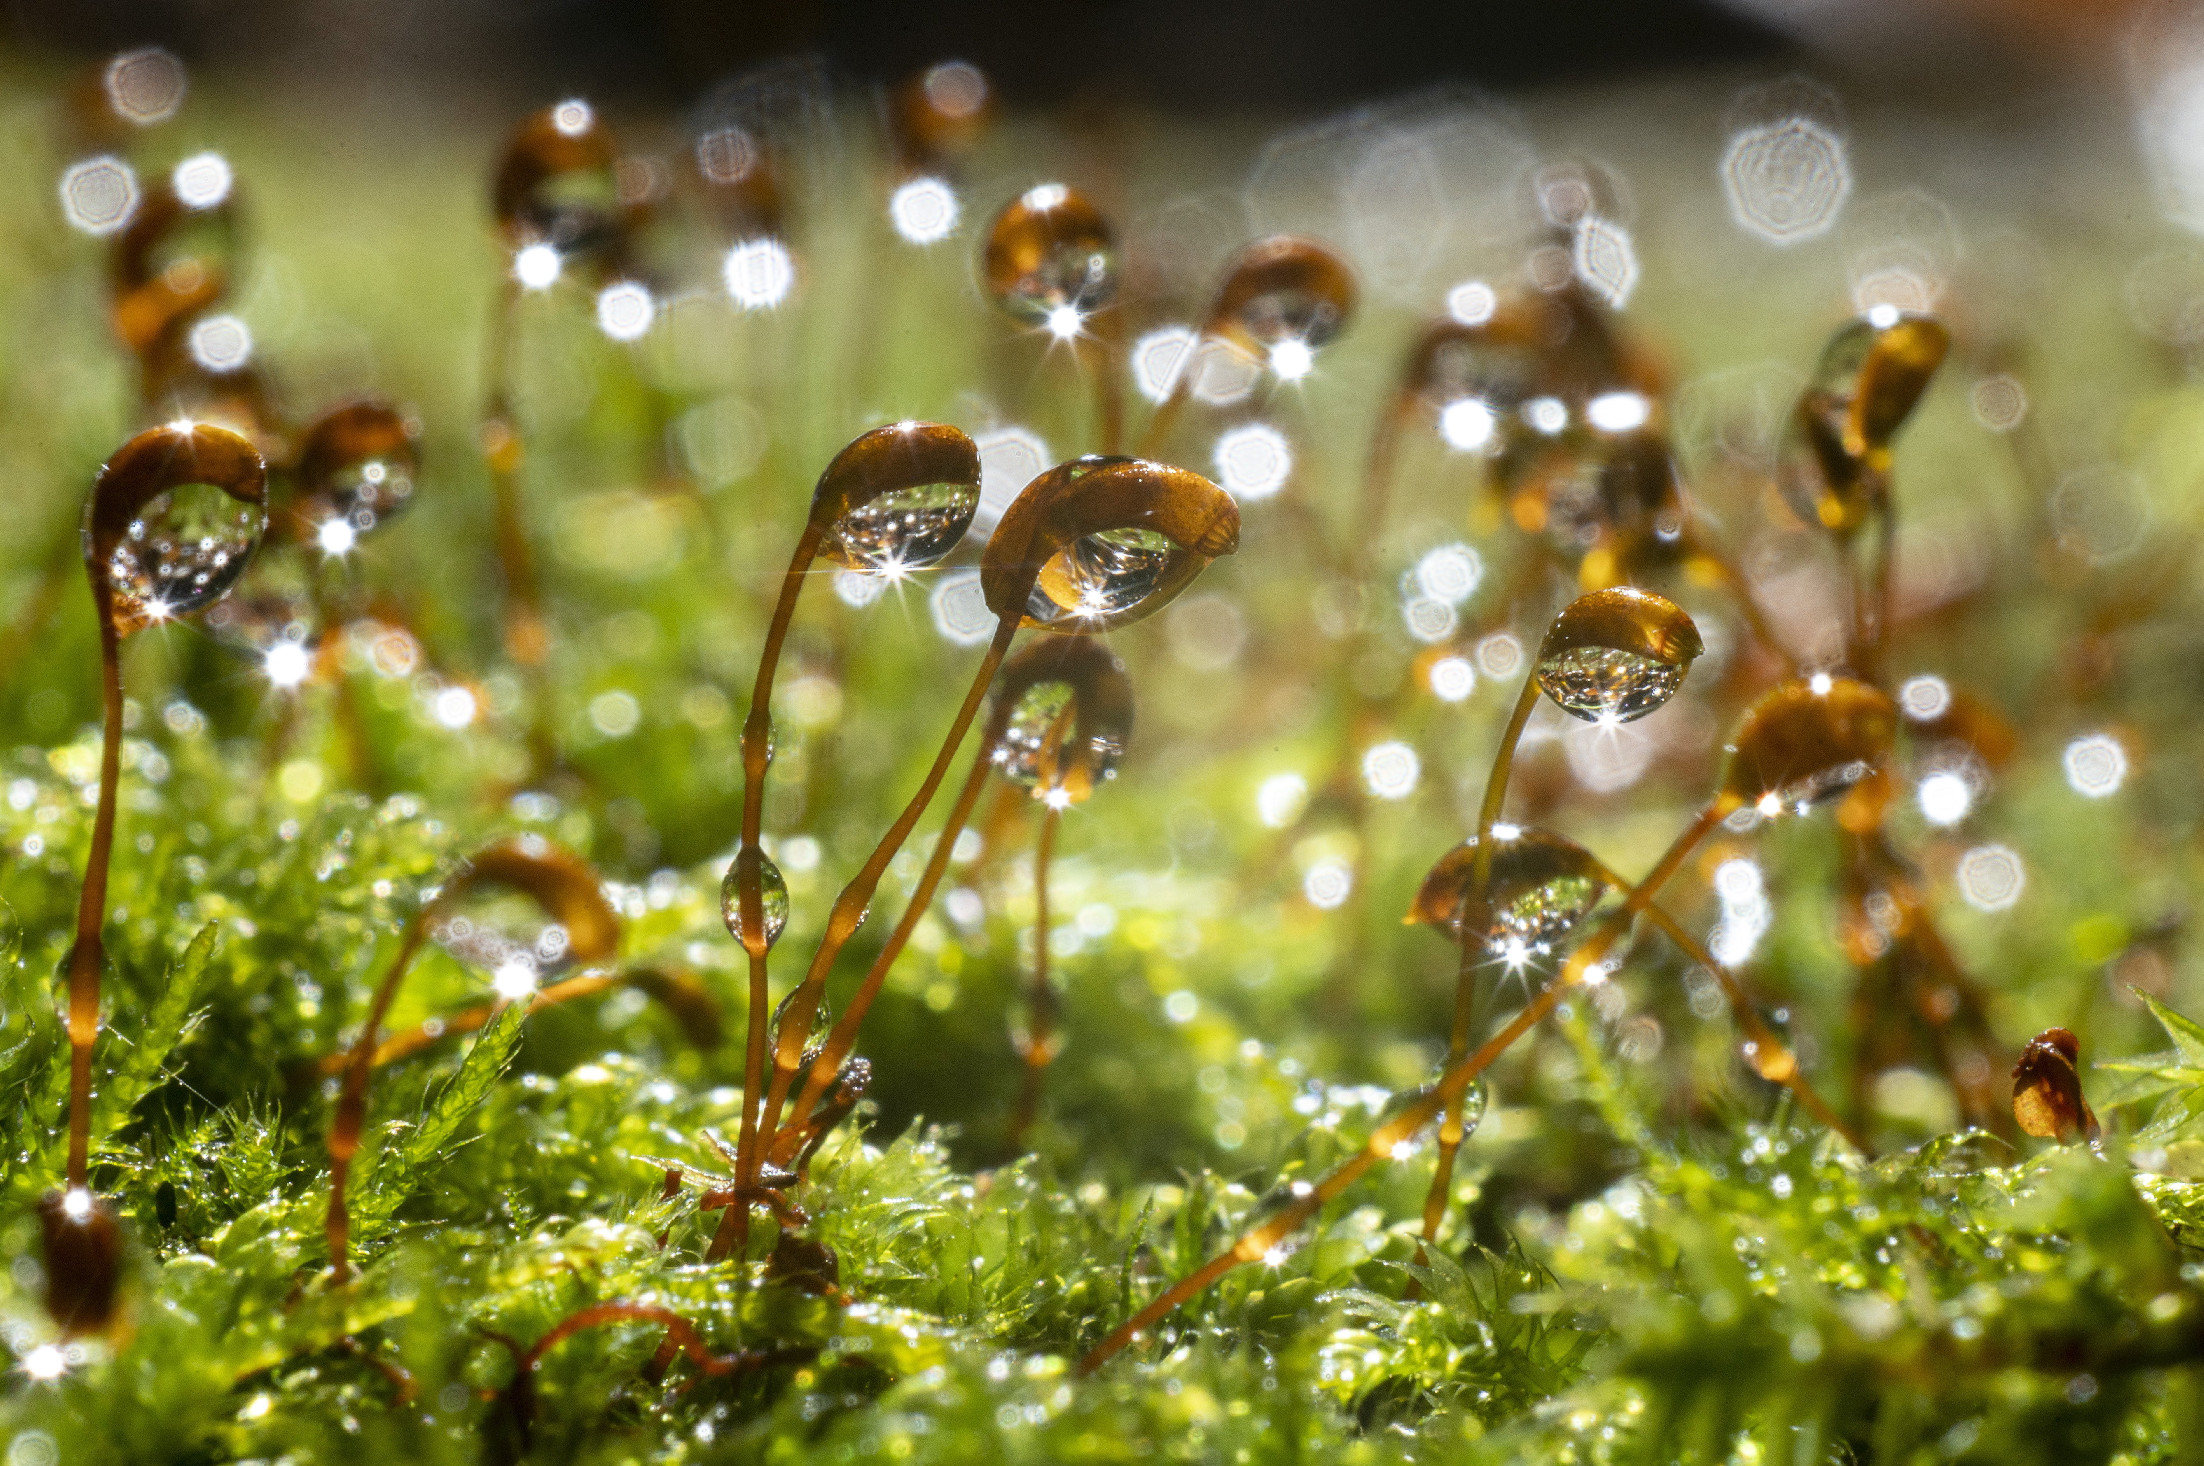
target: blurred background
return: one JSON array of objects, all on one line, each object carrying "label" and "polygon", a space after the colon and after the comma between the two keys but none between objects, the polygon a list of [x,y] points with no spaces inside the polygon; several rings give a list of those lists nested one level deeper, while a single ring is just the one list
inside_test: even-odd
[{"label": "blurred background", "polygon": [[269,75],[391,94],[414,90],[527,100],[574,89],[634,103],[681,104],[722,75],[792,51],[816,52],[864,80],[895,80],[946,55],[964,55],[990,72],[1014,105],[1134,101],[1186,112],[1306,112],[1451,79],[1507,88],[1614,78],[1690,65],[1811,59],[1841,67],[1846,87],[1895,88],[1926,74],[1947,91],[1999,91],[2018,77],[2100,72],[2112,61],[2135,0],[1551,0],[1547,3],[1293,0],[1121,0],[1036,6],[1008,0],[947,0],[922,6],[872,0],[342,0],[11,0],[5,12],[15,44],[30,51],[89,57],[148,42],[169,45],[196,69],[268,69]]}]

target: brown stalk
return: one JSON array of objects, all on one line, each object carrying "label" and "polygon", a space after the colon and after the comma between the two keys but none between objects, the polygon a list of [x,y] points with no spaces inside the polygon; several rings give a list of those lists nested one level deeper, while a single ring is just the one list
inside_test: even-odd
[{"label": "brown stalk", "polygon": [[1028,1031],[1022,1047],[1023,1069],[1020,1094],[1008,1126],[1006,1144],[1013,1153],[1022,1152],[1026,1133],[1038,1113],[1046,1070],[1053,1058],[1057,1000],[1049,976],[1049,931],[1048,880],[1049,866],[1062,811],[1051,804],[1044,811],[1035,847],[1034,872],[1036,910],[1034,927],[1035,955],[1030,985]]}]

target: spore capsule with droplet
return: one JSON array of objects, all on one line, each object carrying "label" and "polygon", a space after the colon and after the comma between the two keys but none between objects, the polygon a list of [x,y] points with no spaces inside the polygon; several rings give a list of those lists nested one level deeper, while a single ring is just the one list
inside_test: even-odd
[{"label": "spore capsule with droplet", "polygon": [[990,296],[1011,315],[1035,325],[1060,326],[1062,310],[1082,318],[1113,303],[1118,287],[1117,253],[1112,232],[1105,218],[1084,195],[1060,183],[1037,185],[1004,208],[991,229],[983,253],[983,279]]},{"label": "spore capsule with droplet", "polygon": [[1689,616],[1673,603],[1654,593],[1627,586],[1593,592],[1572,602],[1556,620],[1542,644],[1534,673],[1541,687],[1561,708],[1589,721],[1632,721],[1661,707],[1678,691],[1691,664],[1703,651],[1703,642]]}]

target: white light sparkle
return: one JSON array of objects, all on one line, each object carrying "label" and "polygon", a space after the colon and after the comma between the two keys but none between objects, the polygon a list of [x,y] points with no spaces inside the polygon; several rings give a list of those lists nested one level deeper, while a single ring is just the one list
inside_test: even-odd
[{"label": "white light sparkle", "polygon": [[516,253],[513,266],[515,279],[526,289],[536,291],[549,289],[559,278],[564,264],[557,249],[546,243],[535,243],[527,246]]},{"label": "white light sparkle", "polygon": [[1495,414],[1483,400],[1466,396],[1448,403],[1440,410],[1439,427],[1444,441],[1453,449],[1466,452],[1482,451],[1492,442],[1497,425]]},{"label": "white light sparkle", "polygon": [[1399,741],[1389,741],[1375,745],[1366,751],[1362,760],[1362,770],[1366,787],[1376,797],[1391,800],[1401,799],[1412,793],[1420,779],[1420,758],[1410,745]]},{"label": "white light sparkle", "polygon": [[2068,785],[2077,793],[2088,798],[2104,798],[2116,792],[2124,783],[2128,769],[2128,761],[2122,745],[2109,734],[2095,733],[2077,738],[2068,744],[2061,757]]},{"label": "white light sparkle", "polygon": [[619,281],[606,286],[596,298],[596,317],[600,330],[610,339],[622,343],[638,340],[648,332],[656,318],[657,306],[651,291],[639,282]]},{"label": "white light sparkle", "polygon": [[775,238],[760,238],[739,243],[729,250],[723,265],[723,281],[729,295],[739,307],[747,311],[771,309],[783,303],[793,287],[795,275],[794,263],[786,248]]},{"label": "white light sparkle", "polygon": [[93,237],[106,237],[124,228],[135,214],[140,198],[136,176],[127,164],[112,156],[100,156],[69,166],[61,176],[59,191],[66,220],[74,228]]},{"label": "white light sparkle", "polygon": [[178,163],[171,174],[171,187],[178,201],[190,209],[201,210],[219,205],[230,195],[234,180],[232,167],[220,153],[207,151],[189,157]]},{"label": "white light sparkle", "polygon": [[1931,826],[1948,829],[1964,820],[1972,807],[1973,793],[1965,777],[1954,771],[1941,771],[1928,776],[1921,781],[1916,791],[1917,801],[1923,817]]},{"label": "white light sparkle", "polygon": [[263,658],[263,673],[274,687],[281,690],[294,690],[305,681],[311,669],[311,658],[303,646],[291,640],[280,640],[268,649]]},{"label": "white light sparkle", "polygon": [[477,711],[477,703],[474,694],[465,687],[452,686],[439,689],[432,701],[432,713],[436,721],[445,728],[456,730],[464,728],[474,721]]},{"label": "white light sparkle", "polygon": [[1259,820],[1266,828],[1285,828],[1296,820],[1306,805],[1308,788],[1305,778],[1294,773],[1281,773],[1269,777],[1258,787],[1256,805]]},{"label": "white light sparkle", "polygon": [[1270,497],[1285,486],[1293,466],[1291,443],[1275,428],[1260,422],[1243,424],[1225,431],[1216,441],[1213,457],[1220,485],[1237,500],[1258,500]]},{"label": "white light sparkle", "polygon": [[1644,395],[1630,391],[1614,391],[1594,397],[1587,405],[1586,416],[1593,427],[1603,432],[1619,433],[1632,431],[1645,425],[1651,415],[1651,403]]},{"label": "white light sparkle", "polygon": [[944,179],[927,176],[909,180],[896,189],[890,199],[889,212],[892,224],[904,240],[915,245],[931,245],[948,237],[955,229],[960,216],[960,204],[954,189]]},{"label": "white light sparkle", "polygon": [[1288,338],[1278,342],[1269,349],[1269,365],[1272,372],[1282,381],[1297,381],[1307,376],[1313,368],[1314,352],[1306,342],[1297,338]]},{"label": "white light sparkle", "polygon": [[1431,690],[1442,702],[1461,703],[1473,694],[1476,683],[1476,672],[1470,661],[1458,656],[1449,656],[1433,662],[1427,674]]}]

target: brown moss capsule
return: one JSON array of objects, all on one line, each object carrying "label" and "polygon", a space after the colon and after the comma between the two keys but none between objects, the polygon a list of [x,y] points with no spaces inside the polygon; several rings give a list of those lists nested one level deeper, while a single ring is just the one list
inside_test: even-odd
[{"label": "brown moss capsule", "polygon": [[619,193],[616,145],[589,103],[570,99],[532,114],[514,131],[496,168],[492,190],[493,213],[509,248],[516,252],[542,244],[567,257],[615,262],[625,250],[631,220]]},{"label": "brown moss capsule", "polygon": [[232,282],[239,252],[239,231],[234,191],[227,190],[211,202],[196,205],[179,196],[172,182],[164,180],[154,184],[129,224],[116,237],[110,257],[111,318],[118,334],[134,354],[144,357],[165,334],[226,296]]},{"label": "brown moss capsule", "polygon": [[65,1337],[106,1334],[117,1320],[123,1246],[121,1228],[111,1203],[81,1187],[42,1194],[37,1204],[46,1281],[45,1308]]},{"label": "brown moss capsule", "polygon": [[1255,353],[1269,353],[1288,343],[1316,349],[1339,335],[1355,308],[1358,293],[1353,274],[1337,254],[1318,242],[1293,236],[1274,236],[1246,245],[1232,261],[1210,312],[1208,329]]},{"label": "brown moss capsule", "polygon": [[1494,831],[1489,873],[1483,891],[1476,889],[1477,837],[1473,837],[1450,849],[1427,873],[1411,905],[1406,922],[1436,927],[1458,944],[1515,966],[1548,952],[1596,907],[1610,888],[1596,860],[1577,843],[1549,831],[1498,826]]},{"label": "brown moss capsule", "polygon": [[1542,643],[1534,672],[1539,685],[1561,708],[1588,721],[1630,722],[1659,708],[1679,689],[1691,664],[1705,649],[1694,622],[1682,609],[1660,595],[1631,586],[1619,586],[1578,597],[1558,615]]},{"label": "brown moss capsule", "polygon": [[982,278],[990,297],[1007,312],[1030,324],[1047,326],[1059,336],[1075,335],[1083,318],[1113,303],[1118,286],[1118,265],[1113,234],[1103,215],[1084,195],[1062,184],[1048,183],[1034,187],[1005,207],[994,221],[983,249]]},{"label": "brown moss capsule", "polygon": [[1839,534],[1855,529],[1884,496],[1892,438],[1914,409],[1950,346],[1949,332],[1930,316],[1898,315],[1889,320],[1862,318],[1846,324],[1832,337],[1794,414],[1791,439],[1779,485],[1796,513]]},{"label": "brown moss capsule", "polygon": [[324,551],[341,554],[358,537],[405,508],[411,502],[420,468],[420,422],[385,402],[363,401],[340,406],[313,422],[302,439],[294,472],[297,498],[292,506],[293,531],[301,536],[318,535]]},{"label": "brown moss capsule", "polygon": [[1120,661],[1099,643],[1087,637],[1054,637],[1033,643],[1006,663],[993,689],[996,711],[985,740],[997,773],[1056,807],[1084,803],[1097,785],[1113,777],[1130,738],[1134,713],[1131,686]]},{"label": "brown moss capsule", "polygon": [[1722,797],[1733,805],[1752,804],[1767,814],[1818,803],[1852,788],[1888,759],[1895,736],[1897,709],[1880,690],[1853,679],[1822,674],[1778,685],[1752,704],[1739,727],[1722,784]]},{"label": "brown moss capsule", "polygon": [[889,101],[891,128],[900,171],[914,173],[938,169],[967,151],[994,117],[996,96],[983,71],[967,61],[953,60],[932,66],[898,86]]},{"label": "brown moss capsule", "polygon": [[187,615],[213,604],[245,572],[265,526],[266,467],[254,444],[236,432],[209,424],[181,422],[156,427],[131,439],[106,463],[87,505],[83,529],[83,550],[99,609],[120,634]]},{"label": "brown moss capsule", "polygon": [[1164,607],[1212,560],[1237,549],[1240,516],[1232,499],[1213,483],[1190,470],[1134,458],[1089,456],[1058,465],[1030,482],[1000,519],[981,558],[981,583],[987,605],[999,618],[1021,617],[1024,626],[1062,632],[1089,633],[1127,624]]},{"label": "brown moss capsule", "polygon": [[[432,907],[446,913],[466,899],[496,889],[520,893],[534,902],[562,934],[550,944],[558,950],[549,952],[539,939],[525,955],[532,975],[536,958],[588,965],[609,959],[617,949],[622,924],[603,893],[601,878],[584,859],[536,835],[525,835],[495,843],[476,852],[440,891]],[[513,958],[511,942],[469,921],[463,931],[459,920],[447,920],[430,928],[439,941],[458,955],[496,969]]]},{"label": "brown moss capsule", "polygon": [[2027,1044],[2013,1070],[2012,1108],[2016,1122],[2025,1134],[2066,1143],[2083,1138],[2093,1143],[2101,1137],[2100,1125],[2083,1095],[2078,1076],[2079,1043],[2075,1035],[2062,1027],[2046,1029]]},{"label": "brown moss capsule", "polygon": [[940,423],[907,421],[869,431],[848,444],[822,473],[812,500],[811,521],[820,533],[819,553],[845,568],[895,578],[937,564],[966,535],[980,500],[980,467],[977,446],[958,428]]}]

